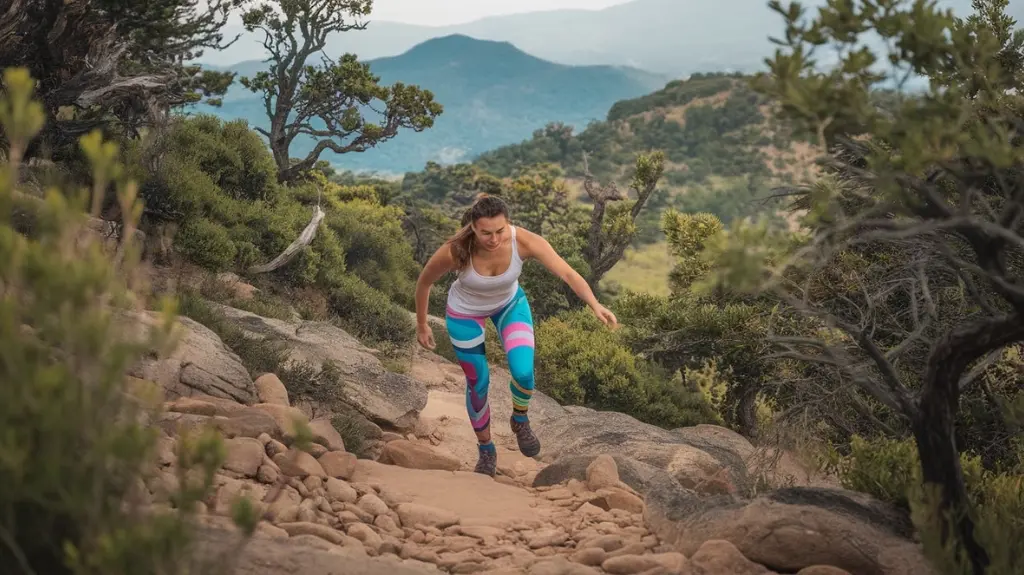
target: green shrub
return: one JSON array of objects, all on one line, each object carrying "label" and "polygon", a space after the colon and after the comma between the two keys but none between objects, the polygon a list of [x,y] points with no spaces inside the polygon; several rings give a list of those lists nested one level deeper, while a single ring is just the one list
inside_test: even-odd
[{"label": "green shrub", "polygon": [[[141,212],[135,184],[117,177],[113,183],[124,217],[125,233],[116,265],[97,238],[85,230],[85,213],[98,214],[100,194],[113,177],[123,173],[116,145],[103,143],[98,131],[81,138],[82,150],[94,169],[93,198],[69,191],[48,190],[30,238],[15,231],[11,219],[12,201],[22,193],[17,189],[18,159],[45,122],[41,105],[31,100],[34,84],[24,68],[4,71],[5,99],[0,100],[0,122],[6,141],[9,164],[0,167],[0,283],[4,287],[0,301],[0,423],[0,535],[0,564],[5,572],[91,575],[195,572],[189,547],[193,542],[196,504],[211,494],[214,473],[225,459],[220,436],[210,433],[184,437],[178,444],[178,489],[169,495],[174,511],[145,510],[145,481],[155,474],[159,428],[148,423],[160,414],[160,393],[152,384],[128,385],[127,370],[152,350],[165,353],[173,342],[174,302],[165,302],[157,324],[146,330],[134,330],[146,302],[136,273],[140,251],[131,234]],[[251,534],[257,522],[251,506],[237,505],[234,518]]]},{"label": "green shrub", "polygon": [[699,393],[687,390],[678,382],[673,382],[667,374],[639,358],[619,340],[617,334],[607,329],[586,309],[542,321],[536,328],[537,364],[537,379],[540,389],[561,403],[574,404],[626,413],[642,421],[669,428],[716,421],[715,413]]},{"label": "green shrub", "polygon": [[369,444],[365,419],[351,408],[346,408],[332,416],[331,421],[333,427],[338,431],[342,438],[347,452],[355,455],[360,459],[369,459]]},{"label": "green shrub", "polygon": [[337,236],[344,252],[346,268],[374,288],[383,292],[391,299],[410,309],[414,306],[414,289],[419,267],[414,260],[411,246],[404,240],[405,234],[401,224],[404,213],[400,208],[380,206],[377,202],[360,199],[353,199],[346,202],[334,202],[327,223]]},{"label": "green shrub", "polygon": [[347,275],[341,277],[338,283],[329,293],[329,304],[332,312],[338,316],[343,328],[362,338],[399,345],[409,344],[415,337],[415,322],[406,311],[398,307],[384,294],[368,285],[358,277]]},{"label": "green shrub", "polygon": [[[833,453],[830,463],[844,487],[869,494],[879,499],[910,510],[929,560],[943,575],[967,575],[972,572],[962,559],[954,556],[940,544],[940,524],[935,513],[938,494],[932,486],[923,486],[917,449],[912,439],[897,440],[885,438],[866,439],[855,436],[850,441],[851,453],[843,458]],[[1024,478],[1019,469],[997,472],[984,469],[979,458],[970,454],[961,454],[961,463],[975,519],[975,532],[979,543],[985,547],[991,559],[991,567],[985,572],[997,575],[1009,575],[1021,572],[1024,561]]]},{"label": "green shrub", "polygon": [[237,249],[230,237],[226,228],[204,217],[187,222],[176,234],[174,243],[177,251],[183,256],[195,263],[212,271],[224,271],[231,268],[237,254]]}]

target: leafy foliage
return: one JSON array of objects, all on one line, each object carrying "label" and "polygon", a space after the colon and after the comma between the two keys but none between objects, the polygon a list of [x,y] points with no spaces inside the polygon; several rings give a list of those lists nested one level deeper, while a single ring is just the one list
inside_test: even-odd
[{"label": "leafy foliage", "polygon": [[[18,184],[19,159],[46,122],[42,104],[32,99],[34,83],[25,68],[4,70],[5,99],[0,100],[0,123],[7,140],[8,163],[0,171],[0,258],[0,284],[5,285],[0,303],[0,342],[5,350],[0,359],[0,423],[5,431],[0,447],[0,532],[4,533],[0,562],[15,573],[53,573],[108,574],[197,572],[189,551],[196,505],[210,494],[214,474],[225,457],[218,434],[184,435],[178,446],[178,488],[169,493],[172,510],[143,512],[146,479],[154,473],[159,428],[148,423],[159,415],[160,395],[150,382],[131,382],[125,374],[140,358],[154,350],[165,354],[174,343],[175,302],[166,300],[141,334],[129,327],[147,314],[145,292],[137,274],[140,250],[133,235],[142,207],[136,200],[137,187],[126,175],[116,147],[94,131],[81,139],[81,149],[94,168],[91,190],[48,190],[43,200],[34,201],[38,224],[29,237],[16,232],[11,219],[14,200],[25,197]],[[115,186],[123,215],[122,240],[115,246],[104,246],[85,226],[89,214],[95,217],[107,184]],[[257,521],[250,506],[238,505],[233,516],[251,534]]]},{"label": "leafy foliage", "polygon": [[543,391],[560,402],[628,413],[642,421],[669,428],[716,421],[714,411],[699,390],[687,389],[651,364],[637,357],[613,332],[601,328],[599,322],[588,311],[580,310],[542,321],[537,327],[537,380],[543,383]]},{"label": "leafy foliage", "polygon": [[133,136],[170,108],[206,99],[216,106],[233,79],[233,74],[203,70],[198,65],[184,63],[201,55],[203,49],[219,49],[229,45],[220,31],[230,12],[241,0],[70,0],[62,3],[48,0],[15,0],[8,4],[0,28],[0,67],[25,66],[40,83],[41,102],[49,119],[29,153],[52,153],[59,158],[74,158],[77,139],[95,127]]},{"label": "leafy foliage", "polygon": [[[832,176],[804,190],[797,206],[808,210],[806,237],[787,238],[763,226],[738,226],[709,240],[704,256],[715,270],[713,279],[703,285],[767,292],[818,327],[814,336],[783,334],[773,339],[784,347],[779,357],[822,365],[836,381],[852,382],[860,396],[865,415],[887,410],[908,423],[917,445],[925,491],[938,490],[932,528],[941,535],[937,541],[967,571],[984,574],[992,564],[990,552],[979,543],[954,433],[960,399],[999,359],[1007,346],[1024,342],[1024,244],[1021,140],[1024,37],[1003,14],[1006,0],[976,0],[979,17],[963,21],[922,2],[831,2],[807,23],[800,7],[770,3],[786,20],[786,38],[758,86],[781,101],[784,114],[828,147],[826,166]],[[869,97],[872,86],[911,72],[933,80],[927,91],[882,107]],[[841,65],[821,71],[812,57],[822,45],[840,49]],[[881,57],[860,42],[862,33],[878,33],[890,50]],[[876,65],[885,58],[893,69],[889,74]]]},{"label": "leafy foliage", "polygon": [[313,241],[293,261],[270,274],[282,290],[318,290],[331,316],[358,326],[357,333],[372,339],[400,339],[410,332],[411,320],[394,308],[396,302],[409,308],[416,267],[411,247],[402,241],[404,212],[399,206],[382,206],[375,187],[363,182],[340,185],[316,170],[294,185],[277,184],[276,166],[259,137],[242,122],[223,122],[211,116],[176,119],[166,131],[149,140],[133,144],[132,167],[143,180],[142,194],[154,207],[147,210],[147,227],[152,235],[160,235],[160,229],[174,229],[173,242],[176,254],[213,272],[236,271],[245,275],[250,266],[267,262],[287,247],[309,222],[311,208],[319,203],[327,214]]},{"label": "leafy foliage", "polygon": [[[362,29],[366,26],[352,21],[369,14],[373,3],[369,0],[284,0],[261,5],[246,12],[243,18],[247,31],[261,31],[264,35],[263,45],[269,54],[270,70],[240,80],[246,88],[262,95],[265,110],[270,122],[269,130],[256,129],[268,139],[277,166],[279,181],[294,181],[302,174],[314,167],[323,151],[330,150],[338,154],[365,151],[396,136],[401,128],[419,132],[432,126],[435,117],[442,113],[443,107],[434,101],[431,92],[400,83],[387,87],[379,84],[380,78],[372,74],[368,64],[359,62],[355,54],[344,54],[336,63],[323,54],[321,67],[307,65],[310,57],[323,50],[329,35]],[[297,137],[316,138],[316,146],[304,157],[293,163],[288,151]],[[383,120],[381,124],[367,122],[362,115],[379,108]]]}]

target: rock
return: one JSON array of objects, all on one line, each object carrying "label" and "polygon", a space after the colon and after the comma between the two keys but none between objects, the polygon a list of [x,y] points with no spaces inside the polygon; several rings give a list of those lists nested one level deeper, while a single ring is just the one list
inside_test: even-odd
[{"label": "rock", "polygon": [[265,442],[265,447],[267,455],[272,458],[279,453],[285,453],[288,448],[281,442],[275,439],[271,438],[270,440]]},{"label": "rock", "polygon": [[377,496],[374,494],[366,494],[360,498],[357,504],[363,510],[375,517],[386,514],[389,510],[387,505]]},{"label": "rock", "polygon": [[286,321],[263,317],[238,309],[217,305],[230,320],[251,335],[283,341],[289,350],[288,360],[305,361],[319,369],[327,362],[332,362],[338,367],[340,382],[346,389],[346,401],[373,422],[403,431],[413,430],[419,413],[426,404],[427,392],[424,384],[407,376],[387,371],[372,351],[343,330],[328,322],[300,321]]},{"label": "rock", "polygon": [[351,478],[355,471],[357,460],[355,455],[341,451],[331,451],[320,456],[318,460],[328,476],[346,480]]},{"label": "rock", "polygon": [[720,540],[708,540],[702,544],[690,559],[690,566],[695,575],[716,575],[720,573],[728,573],[732,575],[764,575],[770,572],[763,566],[755,563],[746,558],[731,542]]},{"label": "rock", "polygon": [[259,403],[251,406],[250,409],[260,411],[272,417],[280,430],[279,435],[286,439],[286,443],[288,443],[297,436],[297,423],[308,424],[308,419],[302,411],[294,407],[268,403]]},{"label": "rock", "polygon": [[[731,435],[724,439],[702,432],[699,436],[669,431],[639,421],[625,414],[608,411],[598,411],[581,407],[571,407],[562,418],[553,418],[535,426],[538,436],[545,448],[545,457],[553,461],[568,455],[624,455],[667,472],[685,487],[710,494],[725,492],[747,493],[753,487],[744,457],[748,453],[737,453],[734,439]],[[622,480],[629,484],[623,473]]]},{"label": "rock", "polygon": [[415,503],[401,503],[395,508],[400,518],[402,525],[408,527],[414,527],[421,526],[428,527],[443,528],[458,524],[461,520],[457,515],[449,511]]},{"label": "rock", "polygon": [[568,536],[564,531],[557,529],[540,530],[530,535],[528,546],[532,549],[537,549],[562,545],[568,541]]},{"label": "rock", "polygon": [[[568,455],[559,458],[554,462],[543,468],[537,475],[532,484],[535,488],[558,485],[573,480],[582,483],[587,480],[587,469],[601,455]],[[616,468],[620,481],[639,493],[645,493],[649,484],[663,477],[670,477],[665,470],[641,462],[624,455],[611,454],[610,456],[616,464]]]},{"label": "rock", "polygon": [[439,452],[426,445],[405,440],[395,440],[386,444],[379,459],[380,463],[394,465],[411,469],[430,470],[428,469],[454,471],[461,468],[461,462],[453,456]]},{"label": "rock", "polygon": [[395,440],[403,439],[402,435],[392,432],[383,432],[379,440],[385,444]]},{"label": "rock", "polygon": [[848,571],[831,566],[823,565],[815,565],[800,570],[796,575],[851,575]]},{"label": "rock", "polygon": [[280,523],[276,526],[287,532],[289,536],[295,536],[304,534],[313,535],[337,545],[343,545],[345,540],[343,534],[327,526],[315,523],[301,522],[291,522],[289,523]]},{"label": "rock", "polygon": [[255,477],[265,455],[264,446],[258,439],[246,437],[225,439],[226,458],[223,467],[228,470],[242,475],[246,477]]},{"label": "rock", "polygon": [[571,561],[585,565],[592,566],[599,566],[605,561],[607,553],[599,547],[589,547],[578,550],[570,557]]},{"label": "rock", "polygon": [[608,510],[617,509],[639,514],[644,512],[644,503],[641,498],[620,488],[604,488],[597,492],[595,497],[589,500],[590,503],[602,509]]},{"label": "rock", "polygon": [[325,483],[325,487],[329,498],[336,501],[340,501],[346,503],[352,503],[356,502],[358,496],[356,491],[348,484],[340,480],[333,477],[328,477]]},{"label": "rock", "polygon": [[288,393],[286,388],[277,375],[272,373],[266,373],[257,378],[254,383],[260,403],[283,405],[282,406],[290,406]]},{"label": "rock", "polygon": [[242,280],[237,274],[230,272],[223,272],[216,275],[217,280],[233,292],[235,298],[242,300],[252,300],[260,290]]},{"label": "rock", "polygon": [[269,484],[274,484],[279,480],[280,473],[275,464],[274,466],[263,464],[258,469],[256,478],[262,483]]},{"label": "rock", "polygon": [[289,538],[289,533],[283,529],[266,521],[260,521],[257,526],[254,532],[254,536],[275,539],[285,539]]},{"label": "rock", "polygon": [[[181,316],[178,320],[181,337],[174,351],[160,359],[143,359],[131,368],[128,375],[154,382],[163,387],[167,398],[187,397],[199,394],[233,400],[243,404],[253,404],[256,400],[256,392],[254,384],[238,356],[226,346],[212,330],[187,317]],[[161,324],[160,313],[153,311],[120,314],[117,319],[124,334],[144,338],[150,329]]]},{"label": "rock", "polygon": [[229,416],[247,407],[233,400],[200,394],[188,397],[180,397],[163,405],[165,411],[179,413],[209,416]]},{"label": "rock", "polygon": [[612,552],[622,548],[624,545],[623,537],[614,533],[595,537],[581,541],[578,546],[579,549],[592,548],[599,548],[606,552]]},{"label": "rock", "polygon": [[907,575],[926,575],[932,572],[918,545],[913,542],[913,526],[906,514],[865,495],[840,489],[810,488],[793,488],[777,490],[749,501],[739,502],[728,496],[701,497],[671,481],[663,481],[650,487],[645,497],[645,523],[662,541],[688,556],[692,556],[705,541],[724,540],[735,546],[743,556],[774,571],[793,572],[815,565],[831,565],[853,573],[872,575],[899,573]]},{"label": "rock", "polygon": [[323,479],[327,478],[325,471],[316,459],[306,452],[293,448],[284,453],[276,455],[273,460],[285,475],[301,479],[310,476],[319,477]]},{"label": "rock", "polygon": [[439,571],[433,566],[404,562],[396,556],[369,557],[360,548],[336,547],[329,550],[302,544],[296,540],[306,536],[292,537],[287,540],[261,539],[257,544],[245,545],[239,552],[235,547],[239,535],[223,529],[204,528],[196,537],[196,556],[203,560],[214,560],[229,552],[235,561],[231,575],[279,575],[290,574],[315,575],[336,575],[342,571],[347,575],[438,575]]},{"label": "rock", "polygon": [[553,557],[534,562],[531,564],[528,571],[529,575],[599,575],[600,571],[592,567],[572,563],[564,557]]},{"label": "rock", "polygon": [[308,424],[313,434],[313,441],[327,448],[332,451],[345,451],[345,445],[342,437],[329,419],[314,419]]},{"label": "rock", "polygon": [[[661,566],[661,564],[651,556],[647,555],[622,555],[606,559],[601,565],[602,569],[609,574],[614,575],[635,575]],[[729,573],[732,575],[732,571],[723,571],[723,573]]]},{"label": "rock", "polygon": [[210,423],[228,437],[247,437],[256,438],[263,434],[276,438],[283,438],[283,432],[275,419],[265,412],[250,406],[223,418],[213,419]]},{"label": "rock", "polygon": [[355,523],[348,526],[348,535],[362,542],[368,548],[378,550],[383,543],[381,537],[370,527],[364,523]]},{"label": "rock", "polygon": [[619,487],[620,480],[617,465],[614,458],[607,454],[598,455],[587,467],[586,472],[586,484],[589,489],[596,492],[603,488]]}]

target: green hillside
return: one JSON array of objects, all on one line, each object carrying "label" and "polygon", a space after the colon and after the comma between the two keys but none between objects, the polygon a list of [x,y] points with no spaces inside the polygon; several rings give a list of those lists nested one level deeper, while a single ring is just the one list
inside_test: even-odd
[{"label": "green hillside", "polygon": [[723,178],[750,177],[791,177],[799,169],[804,146],[772,125],[769,103],[748,86],[749,78],[740,75],[708,74],[671,82],[663,89],[640,97],[619,101],[612,105],[604,121],[590,124],[583,132],[577,133],[562,124],[552,124],[534,132],[531,139],[480,154],[474,164],[489,173],[502,177],[523,166],[541,163],[559,164],[569,178],[582,178],[584,173],[583,155],[587,151],[591,173],[599,178],[623,180],[637,153],[653,149],[664,150],[670,162],[665,176],[669,187],[677,189],[711,185]]},{"label": "green hillside", "polygon": [[670,192],[670,204],[686,211],[710,211],[726,219],[762,210],[764,206],[748,205],[758,190],[775,181],[789,180],[805,173],[809,151],[807,143],[795,141],[790,134],[779,130],[772,120],[769,102],[748,87],[749,77],[736,74],[697,74],[688,79],[674,81],[654,93],[614,103],[604,121],[592,123],[579,134],[563,124],[552,124],[535,131],[531,139],[515,145],[504,146],[480,155],[473,163],[488,173],[503,177],[524,166],[540,163],[559,164],[570,179],[581,179],[584,173],[583,156],[587,152],[591,174],[603,180],[627,181],[629,169],[637,153],[661,149],[668,158],[664,184]]},{"label": "green hillside", "polygon": [[637,154],[660,149],[666,155],[666,170],[658,192],[647,204],[637,221],[639,228],[634,246],[627,251],[626,256],[607,276],[608,281],[621,286],[652,293],[665,293],[668,288],[668,254],[660,226],[661,215],[669,207],[685,212],[712,212],[724,221],[755,214],[773,213],[781,203],[769,200],[771,186],[810,175],[812,151],[810,145],[781,130],[773,120],[770,103],[749,88],[749,77],[737,74],[700,74],[667,84],[663,89],[611,105],[603,120],[592,122],[580,133],[564,123],[551,123],[534,131],[531,138],[517,144],[503,146],[479,155],[472,163],[452,166],[428,165],[425,171],[408,173],[403,182],[404,193],[435,204],[448,199],[460,204],[477,192],[493,188],[495,179],[509,179],[542,163],[559,167],[570,194],[587,203],[588,199],[582,190],[585,151],[591,173],[602,182],[613,181],[627,188]]},{"label": "green hillside", "polygon": [[[458,34],[427,41],[398,56],[370,60],[371,69],[386,85],[399,81],[431,90],[445,109],[432,128],[420,133],[405,132],[369,151],[341,156],[326,152],[321,158],[344,170],[401,174],[406,171],[422,169],[428,161],[448,163],[468,160],[481,152],[528,138],[535,127],[554,121],[581,127],[605,114],[616,101],[641,95],[664,85],[668,78],[634,69],[611,66],[569,66],[551,63],[526,54],[508,43],[478,40]],[[208,112],[225,119],[244,119],[254,126],[267,126],[267,118],[261,98],[236,84],[228,93],[221,108],[201,107],[200,111]],[[231,68],[241,76],[252,75],[266,67],[260,62],[243,62]],[[304,155],[315,145],[311,139],[298,139],[290,152],[294,156]]]}]

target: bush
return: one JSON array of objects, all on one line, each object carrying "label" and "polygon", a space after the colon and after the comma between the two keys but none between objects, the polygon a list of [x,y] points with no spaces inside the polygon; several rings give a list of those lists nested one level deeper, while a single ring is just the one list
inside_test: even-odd
[{"label": "bush", "polygon": [[[850,442],[850,454],[844,457],[832,454],[830,464],[845,488],[863,492],[911,511],[927,555],[939,572],[948,575],[966,575],[972,572],[962,559],[954,557],[939,544],[939,525],[934,514],[938,494],[929,486],[922,486],[920,466],[916,444],[910,439],[897,440],[886,438],[865,439],[854,435]],[[992,563],[986,572],[1001,575],[1020,574],[1024,555],[1024,476],[1019,468],[997,473],[984,469],[979,458],[970,454],[961,454],[961,460],[965,481],[974,511],[978,541],[986,548]]]},{"label": "bush", "polygon": [[337,315],[343,328],[351,331],[354,335],[374,341],[403,345],[412,342],[415,337],[415,322],[409,313],[395,305],[386,295],[368,285],[358,277],[347,275],[342,277],[329,294],[329,304],[333,313]]},{"label": "bush", "polygon": [[[127,370],[151,350],[167,351],[173,342],[174,305],[166,301],[159,322],[144,334],[133,333],[145,303],[144,292],[135,281],[140,249],[132,240],[139,212],[134,183],[119,179],[113,182],[124,217],[125,233],[116,265],[84,225],[89,198],[69,191],[49,190],[38,206],[38,220],[30,238],[15,231],[11,219],[12,200],[21,194],[16,185],[20,156],[44,122],[41,105],[32,101],[33,82],[26,71],[9,69],[4,72],[5,99],[0,102],[0,119],[11,164],[0,168],[0,285],[4,286],[0,309],[0,424],[4,432],[0,444],[0,564],[10,573],[83,574],[178,573],[188,569],[196,505],[210,494],[214,475],[224,459],[223,445],[215,434],[184,437],[178,448],[179,489],[169,495],[175,511],[144,511],[144,482],[155,472],[159,428],[148,423],[159,413],[159,392],[150,384],[128,385]],[[121,173],[116,147],[94,132],[81,139],[82,149],[94,168],[94,190],[106,190],[109,176]],[[236,506],[236,518],[250,534],[257,523],[251,507]],[[97,214],[100,197],[90,211]]]},{"label": "bush", "polygon": [[334,231],[345,254],[346,268],[374,288],[385,293],[388,297],[410,309],[414,307],[414,289],[419,267],[414,260],[411,246],[405,240],[405,233],[400,224],[405,213],[400,208],[380,206],[377,202],[360,199],[353,199],[347,202],[334,202],[326,224]]},{"label": "bush", "polygon": [[594,408],[621,411],[645,422],[669,428],[713,422],[717,420],[712,408],[699,392],[691,392],[655,366],[637,358],[630,349],[620,342],[617,335],[600,324],[587,309],[564,314],[541,322],[536,328],[537,350],[537,379],[543,387],[543,391],[561,403],[582,405]]},{"label": "bush", "polygon": [[225,271],[231,268],[238,251],[228,234],[228,230],[222,226],[206,218],[201,218],[187,222],[176,234],[174,244],[178,252],[191,261],[212,271]]},{"label": "bush", "polygon": [[[169,128],[145,145],[133,148],[134,170],[147,179],[142,190],[157,219],[176,221],[180,227],[174,245],[183,257],[210,270],[245,269],[255,264],[268,262],[289,246],[311,220],[313,205],[318,202],[327,214],[311,244],[303,249],[291,262],[270,274],[289,288],[314,288],[358,299],[364,306],[378,297],[356,286],[351,275],[406,307],[412,307],[417,266],[402,228],[403,210],[380,204],[378,191],[370,185],[341,186],[318,172],[292,187],[277,185],[275,163],[259,136],[243,122],[224,122],[208,115],[174,119]],[[391,327],[372,327],[362,319],[347,318],[365,334],[380,333],[389,338],[403,337]]]}]

